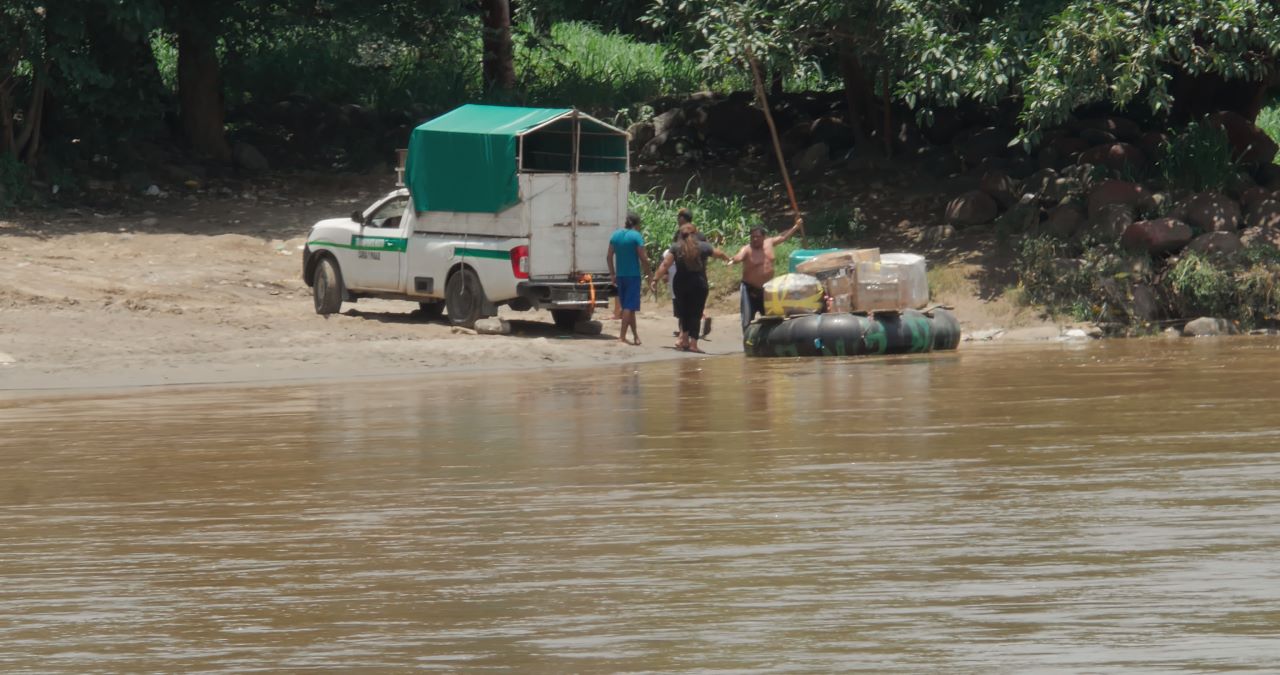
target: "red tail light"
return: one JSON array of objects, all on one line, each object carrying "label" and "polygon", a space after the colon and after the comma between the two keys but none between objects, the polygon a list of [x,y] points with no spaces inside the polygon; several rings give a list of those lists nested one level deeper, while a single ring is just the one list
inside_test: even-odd
[{"label": "red tail light", "polygon": [[529,279],[529,274],[528,247],[523,245],[513,248],[510,253],[513,275],[518,279]]}]

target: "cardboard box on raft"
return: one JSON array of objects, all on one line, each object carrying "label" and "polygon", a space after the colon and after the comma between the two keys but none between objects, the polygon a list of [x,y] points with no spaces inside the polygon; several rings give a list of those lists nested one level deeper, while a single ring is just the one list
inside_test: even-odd
[{"label": "cardboard box on raft", "polygon": [[822,254],[808,260],[798,265],[796,270],[798,273],[811,275],[820,279],[837,273],[841,270],[853,267],[859,263],[880,263],[880,250],[876,248],[868,248],[866,249],[848,249]]},{"label": "cardboard box on raft", "polygon": [[[830,305],[833,311],[879,311],[912,308],[916,309],[926,306],[928,302],[928,288],[924,258],[914,254],[885,254],[880,261],[864,261],[853,263],[848,266],[822,270],[820,278],[825,292],[833,301]],[[833,309],[846,306],[851,309],[845,310]]]}]

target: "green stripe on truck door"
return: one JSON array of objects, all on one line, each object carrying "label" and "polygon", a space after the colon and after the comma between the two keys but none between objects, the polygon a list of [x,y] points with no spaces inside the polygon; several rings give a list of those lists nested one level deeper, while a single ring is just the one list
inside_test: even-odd
[{"label": "green stripe on truck door", "polygon": [[454,257],[463,257],[510,260],[510,251],[501,251],[460,247],[455,247],[454,252]]}]

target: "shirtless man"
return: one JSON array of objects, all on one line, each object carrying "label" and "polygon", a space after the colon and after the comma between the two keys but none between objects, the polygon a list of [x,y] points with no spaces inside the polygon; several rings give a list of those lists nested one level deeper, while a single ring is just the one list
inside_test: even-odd
[{"label": "shirtless man", "polygon": [[797,218],[795,224],[782,234],[774,237],[767,237],[763,227],[755,227],[750,232],[750,243],[742,247],[738,253],[727,262],[731,265],[737,263],[743,263],[742,278],[740,290],[740,306],[742,326],[744,331],[757,314],[763,314],[764,310],[763,285],[773,278],[775,256],[774,247],[786,241],[803,227],[803,219]]}]

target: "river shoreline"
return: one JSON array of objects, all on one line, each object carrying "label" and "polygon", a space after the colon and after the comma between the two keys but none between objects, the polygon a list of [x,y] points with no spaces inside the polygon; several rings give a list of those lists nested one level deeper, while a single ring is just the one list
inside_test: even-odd
[{"label": "river shoreline", "polygon": [[[231,195],[159,199],[142,203],[34,211],[0,222],[0,399],[171,386],[235,386],[562,367],[585,368],[668,359],[707,358],[672,349],[674,324],[667,295],[645,295],[639,323],[643,346],[621,345],[616,339],[618,324],[602,312],[603,335],[572,335],[555,328],[548,313],[502,311],[513,327],[513,335],[478,335],[416,314],[412,303],[376,299],[344,304],[340,315],[316,316],[309,289],[301,280],[301,248],[311,223],[369,201],[386,190],[379,177],[293,179],[264,183]],[[1018,341],[1020,331],[1030,331],[1032,340],[1057,338],[1063,330],[1034,311],[979,289],[984,267],[955,258],[929,260],[944,282],[932,301],[953,307],[965,335],[981,335],[999,342]],[[713,331],[703,346],[709,356],[742,353],[735,288],[712,288]]]}]

